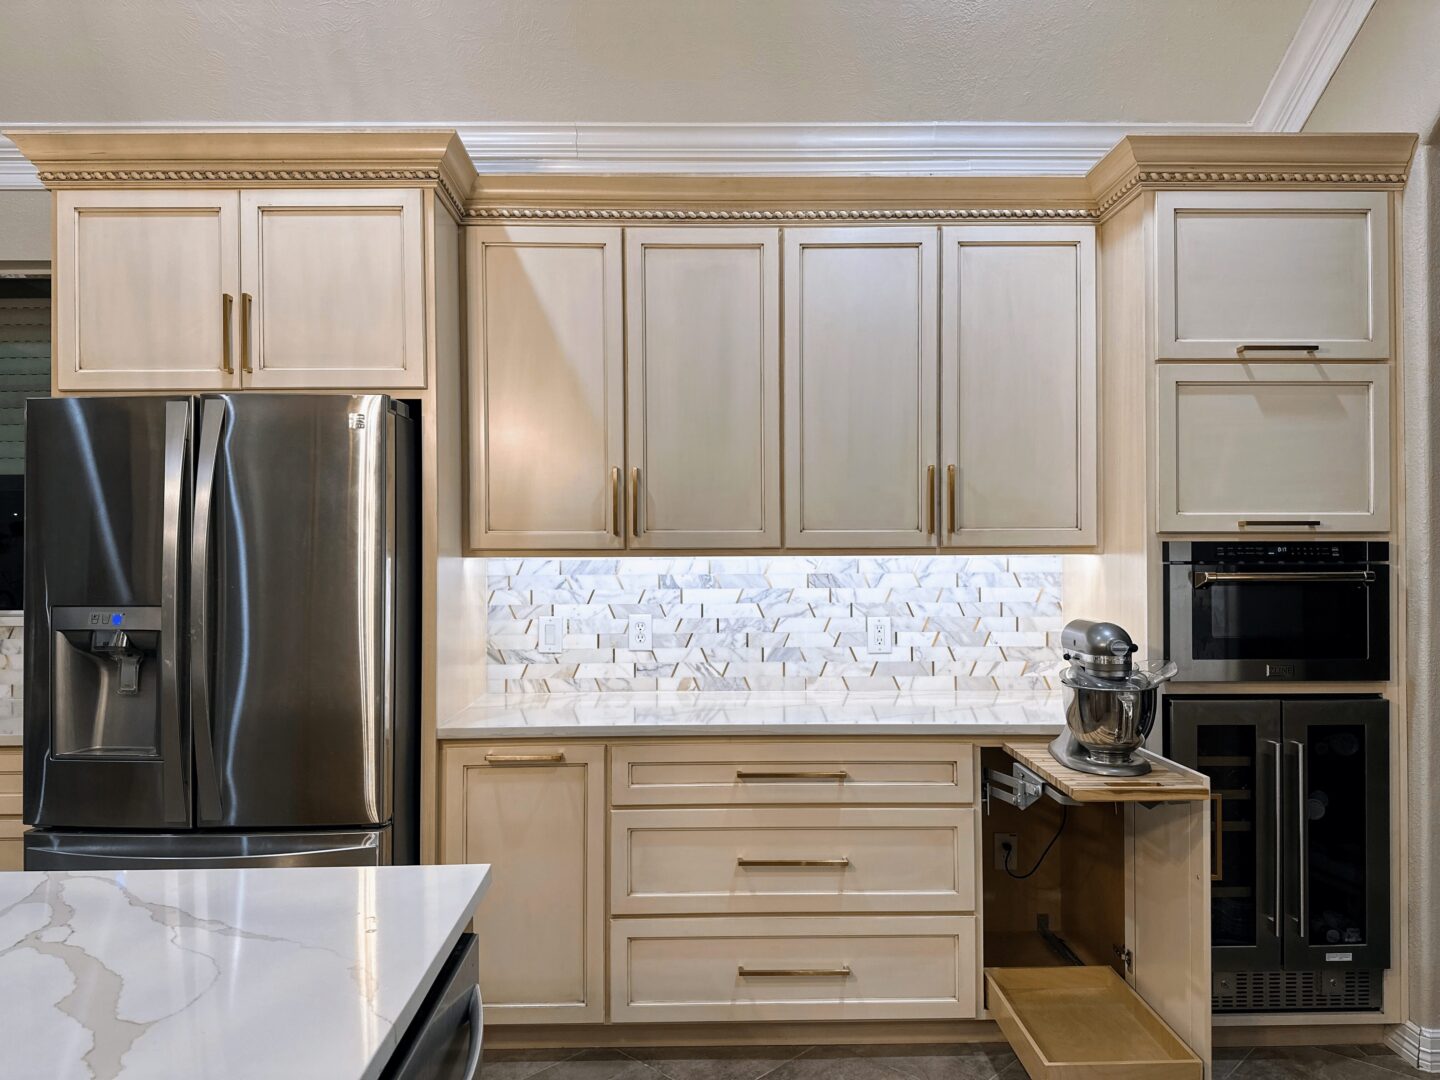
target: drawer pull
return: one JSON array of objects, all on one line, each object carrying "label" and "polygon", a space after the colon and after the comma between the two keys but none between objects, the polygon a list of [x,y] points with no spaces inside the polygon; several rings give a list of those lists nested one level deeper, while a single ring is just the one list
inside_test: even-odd
[{"label": "drawer pull", "polygon": [[750,859],[741,857],[737,859],[737,866],[743,868],[843,868],[851,865],[848,857],[814,859]]},{"label": "drawer pull", "polygon": [[486,763],[495,765],[518,764],[562,763],[565,759],[564,752],[552,752],[536,754],[520,754],[486,753],[485,758]]},{"label": "drawer pull", "polygon": [[1236,346],[1236,356],[1242,356],[1248,352],[1275,351],[1317,353],[1320,349],[1320,344],[1296,343],[1269,343],[1265,344],[1241,344]]},{"label": "drawer pull", "polygon": [[1287,519],[1265,520],[1241,519],[1237,521],[1237,526],[1241,528],[1267,528],[1276,527],[1317,528],[1323,524],[1320,520],[1310,519]]},{"label": "drawer pull", "polygon": [[834,968],[759,969],[742,966],[738,967],[738,976],[748,978],[850,978],[851,970],[849,966],[842,966]]},{"label": "drawer pull", "polygon": [[843,781],[848,779],[849,773],[843,770],[833,771],[813,771],[767,772],[737,770],[736,779],[741,782],[762,781],[786,781],[790,780],[813,781]]}]

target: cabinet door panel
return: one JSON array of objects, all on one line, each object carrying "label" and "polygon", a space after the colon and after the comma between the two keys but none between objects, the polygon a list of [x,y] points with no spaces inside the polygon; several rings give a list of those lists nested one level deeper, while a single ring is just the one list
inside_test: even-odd
[{"label": "cabinet door panel", "polygon": [[200,390],[233,388],[236,378],[224,369],[233,359],[226,336],[225,297],[239,301],[238,193],[233,191],[151,191],[61,191],[56,194],[56,322],[55,365],[58,388],[65,391],[170,389]]},{"label": "cabinet door panel", "polygon": [[241,223],[242,291],[253,298],[244,379],[246,387],[345,389],[419,387],[425,384],[424,241],[420,190],[347,189],[343,190],[255,190],[242,194]]},{"label": "cabinet door panel", "polygon": [[623,495],[617,489],[624,451],[621,230],[609,228],[486,227],[468,229],[469,363],[470,545],[478,549],[622,548]]},{"label": "cabinet door panel", "polygon": [[[482,941],[480,978],[487,1024],[595,1023],[604,1020],[604,747],[528,743],[522,746],[447,746],[443,748],[441,855],[445,863],[492,863],[496,868],[495,882],[473,921]],[[506,757],[540,760],[504,762]]]},{"label": "cabinet door panel", "polygon": [[1385,192],[1194,192],[1176,191],[1157,194],[1158,262],[1158,342],[1160,358],[1233,358],[1244,346],[1313,345],[1318,359],[1383,359],[1389,356],[1390,312],[1389,194]]},{"label": "cabinet door panel", "polygon": [[945,477],[943,542],[953,546],[1088,545],[1096,542],[1096,465],[1095,268],[1094,228],[1086,226],[961,226],[944,228],[941,457]]},{"label": "cabinet door panel", "polygon": [[801,548],[929,547],[933,545],[937,412],[937,354],[938,234],[935,228],[885,228],[789,229],[785,237],[786,545]]},{"label": "cabinet door panel", "polygon": [[1389,527],[1389,370],[1386,364],[1268,364],[1164,365],[1159,372],[1159,530],[1164,531],[1233,531],[1262,528],[1268,521],[1287,528],[1298,522],[1318,531],[1385,532]]},{"label": "cabinet door panel", "polygon": [[632,548],[778,547],[780,543],[779,382],[779,231],[775,229],[628,229],[626,233],[627,318],[628,466],[639,469],[640,505]]}]

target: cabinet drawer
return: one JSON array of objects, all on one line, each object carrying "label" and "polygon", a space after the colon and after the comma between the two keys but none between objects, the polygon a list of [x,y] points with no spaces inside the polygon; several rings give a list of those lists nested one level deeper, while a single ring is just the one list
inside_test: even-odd
[{"label": "cabinet drawer", "polygon": [[0,817],[0,841],[7,840],[19,840],[27,828],[19,816],[13,817]]},{"label": "cabinet drawer", "polygon": [[611,1016],[621,1022],[678,1021],[840,1020],[902,1018],[975,1018],[978,976],[976,964],[976,919],[972,916],[861,916],[857,917],[776,918],[612,919]]},{"label": "cabinet drawer", "polygon": [[0,775],[7,774],[20,774],[23,770],[23,752],[21,747],[5,747],[0,749]]},{"label": "cabinet drawer", "polygon": [[619,914],[781,913],[802,912],[971,912],[975,906],[975,810],[956,808],[775,808],[619,810],[611,812],[612,912]]},{"label": "cabinet drawer", "polygon": [[23,813],[22,796],[18,791],[12,792],[6,792],[3,785],[0,785],[0,817],[7,816],[19,816]]},{"label": "cabinet drawer", "polygon": [[968,743],[907,741],[894,747],[854,742],[798,742],[749,740],[729,742],[617,745],[612,752],[612,804],[617,806],[676,805],[856,804],[965,804],[974,801],[973,749]]},{"label": "cabinet drawer", "polygon": [[23,841],[19,839],[10,839],[0,838],[0,871],[23,870]]},{"label": "cabinet drawer", "polygon": [[22,791],[22,774],[17,772],[13,773],[0,772],[0,799],[7,795],[20,795]]}]

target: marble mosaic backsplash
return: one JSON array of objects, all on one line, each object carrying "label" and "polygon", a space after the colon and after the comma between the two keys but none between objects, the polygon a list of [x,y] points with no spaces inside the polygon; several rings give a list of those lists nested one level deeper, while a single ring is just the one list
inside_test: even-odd
[{"label": "marble mosaic backsplash", "polygon": [[[1061,569],[1059,556],[845,556],[488,559],[488,686],[491,692],[829,690],[850,691],[1054,689],[1060,667]],[[895,645],[889,655],[871,655],[866,650],[865,621],[868,616],[889,616]],[[538,618],[553,615],[567,620],[562,653],[540,653]],[[652,649],[627,649],[627,618],[634,613],[652,615]]]}]

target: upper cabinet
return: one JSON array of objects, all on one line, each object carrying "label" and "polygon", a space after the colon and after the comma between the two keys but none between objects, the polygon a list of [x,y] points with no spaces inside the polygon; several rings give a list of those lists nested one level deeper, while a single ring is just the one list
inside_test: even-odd
[{"label": "upper cabinet", "polygon": [[624,546],[624,410],[621,254],[621,229],[592,227],[541,227],[471,227],[467,239],[469,363],[470,545],[478,549],[617,549]]},{"label": "upper cabinet", "polygon": [[941,543],[948,546],[1084,546],[1096,543],[1096,302],[1094,228],[1089,226],[976,226],[943,228],[940,461],[944,481]]},{"label": "upper cabinet", "polygon": [[939,238],[936,228],[883,227],[788,229],[785,239],[785,401],[786,543],[794,548],[885,548],[932,547],[936,542],[937,481]]},{"label": "upper cabinet", "polygon": [[1331,360],[1388,359],[1391,349],[1389,192],[1382,191],[1181,191],[1157,192],[1158,355],[1159,359],[1307,358]]},{"label": "upper cabinet", "polygon": [[628,404],[626,431],[630,508],[630,546],[637,548],[706,548],[777,547],[781,544],[780,497],[780,241],[778,229],[643,228],[626,231],[626,369]]}]

